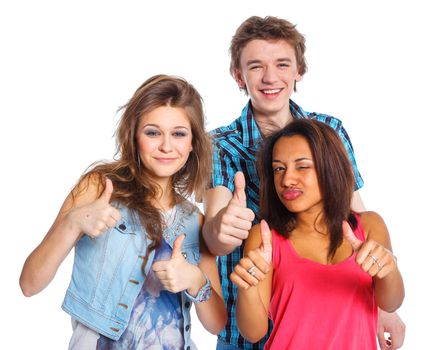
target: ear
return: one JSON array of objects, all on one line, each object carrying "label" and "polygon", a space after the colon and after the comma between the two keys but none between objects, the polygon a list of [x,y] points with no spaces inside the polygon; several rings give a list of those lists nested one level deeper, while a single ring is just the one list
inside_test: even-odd
[{"label": "ear", "polygon": [[233,74],[233,76],[236,82],[240,89],[245,89],[246,87],[246,83],[244,82],[242,74],[240,70],[238,69],[234,69]]},{"label": "ear", "polygon": [[295,78],[296,83],[297,82],[300,82],[302,79],[302,75],[298,72]]}]

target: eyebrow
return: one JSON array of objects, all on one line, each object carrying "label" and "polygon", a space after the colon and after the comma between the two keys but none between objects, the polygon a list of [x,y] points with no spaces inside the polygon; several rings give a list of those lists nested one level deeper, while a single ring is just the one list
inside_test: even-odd
[{"label": "eyebrow", "polygon": [[[308,160],[309,161],[314,161],[310,158],[306,157],[301,157],[294,160],[295,164],[297,162]],[[278,159],[272,159],[272,163],[284,163],[284,162]]]},{"label": "eyebrow", "polygon": [[[150,123],[151,124],[146,124],[141,128],[150,127],[155,127],[159,129],[162,128],[159,125]],[[189,128],[184,126],[175,126],[172,128],[177,129],[184,129],[189,130]]]},{"label": "eyebrow", "polygon": [[[249,66],[249,65],[262,63],[262,61],[258,59],[255,59],[247,61],[247,65]],[[292,60],[289,58],[279,58],[275,61],[282,62],[290,62],[291,64]]]}]

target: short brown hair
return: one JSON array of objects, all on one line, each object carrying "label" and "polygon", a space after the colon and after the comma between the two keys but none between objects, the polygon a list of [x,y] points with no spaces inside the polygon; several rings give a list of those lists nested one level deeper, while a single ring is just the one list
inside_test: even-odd
[{"label": "short brown hair", "polygon": [[284,40],[290,44],[295,50],[298,68],[298,72],[301,76],[305,74],[307,70],[307,66],[304,54],[305,54],[305,37],[297,30],[295,25],[286,20],[271,16],[267,16],[263,18],[256,16],[252,16],[243,22],[238,28],[232,39],[229,51],[231,56],[230,72],[234,78],[235,69],[240,69],[240,59],[242,51],[249,42],[256,39],[263,40]]}]

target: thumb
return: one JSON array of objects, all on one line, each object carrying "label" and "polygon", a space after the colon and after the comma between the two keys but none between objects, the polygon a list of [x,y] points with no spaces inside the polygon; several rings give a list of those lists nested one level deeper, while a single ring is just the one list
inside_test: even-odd
[{"label": "thumb", "polygon": [[106,178],[106,181],[105,188],[103,192],[99,198],[105,202],[109,203],[110,201],[111,196],[113,192],[113,186],[112,181],[108,178]]},{"label": "thumb", "polygon": [[173,246],[171,258],[182,257],[183,257],[182,252],[182,248],[183,242],[185,238],[185,234],[180,234],[175,240],[173,244]]},{"label": "thumb", "polygon": [[243,172],[236,172],[234,179],[234,187],[235,187],[233,195],[233,199],[237,201],[239,205],[246,207],[246,199],[245,188],[246,184],[245,179]]},{"label": "thumb", "polygon": [[347,221],[343,221],[342,227],[343,231],[343,236],[351,245],[354,251],[358,251],[363,244],[363,241],[359,240],[355,235],[348,222]]},{"label": "thumb", "polygon": [[269,226],[265,220],[261,220],[260,224],[260,228],[262,240],[262,244],[261,249],[262,253],[264,253],[264,257],[267,262],[270,263],[272,258],[272,251],[271,236],[271,232]]}]

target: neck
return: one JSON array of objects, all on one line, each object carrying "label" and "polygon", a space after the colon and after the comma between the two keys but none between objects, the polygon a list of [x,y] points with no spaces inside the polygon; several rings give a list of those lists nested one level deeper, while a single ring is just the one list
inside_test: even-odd
[{"label": "neck", "polygon": [[324,234],[328,234],[328,232],[324,219],[322,210],[315,210],[314,208],[304,212],[298,213],[296,218],[297,222],[297,229],[301,232],[316,232]]},{"label": "neck", "polygon": [[261,132],[265,137],[281,129],[294,119],[291,113],[289,108],[286,108],[278,112],[272,113],[266,113],[256,110],[253,111],[255,120]]},{"label": "neck", "polygon": [[152,203],[155,207],[164,211],[166,211],[173,207],[175,199],[172,187],[170,184],[170,181],[167,181],[163,183],[162,182],[158,182],[156,183],[158,192],[155,198],[152,202]]}]

